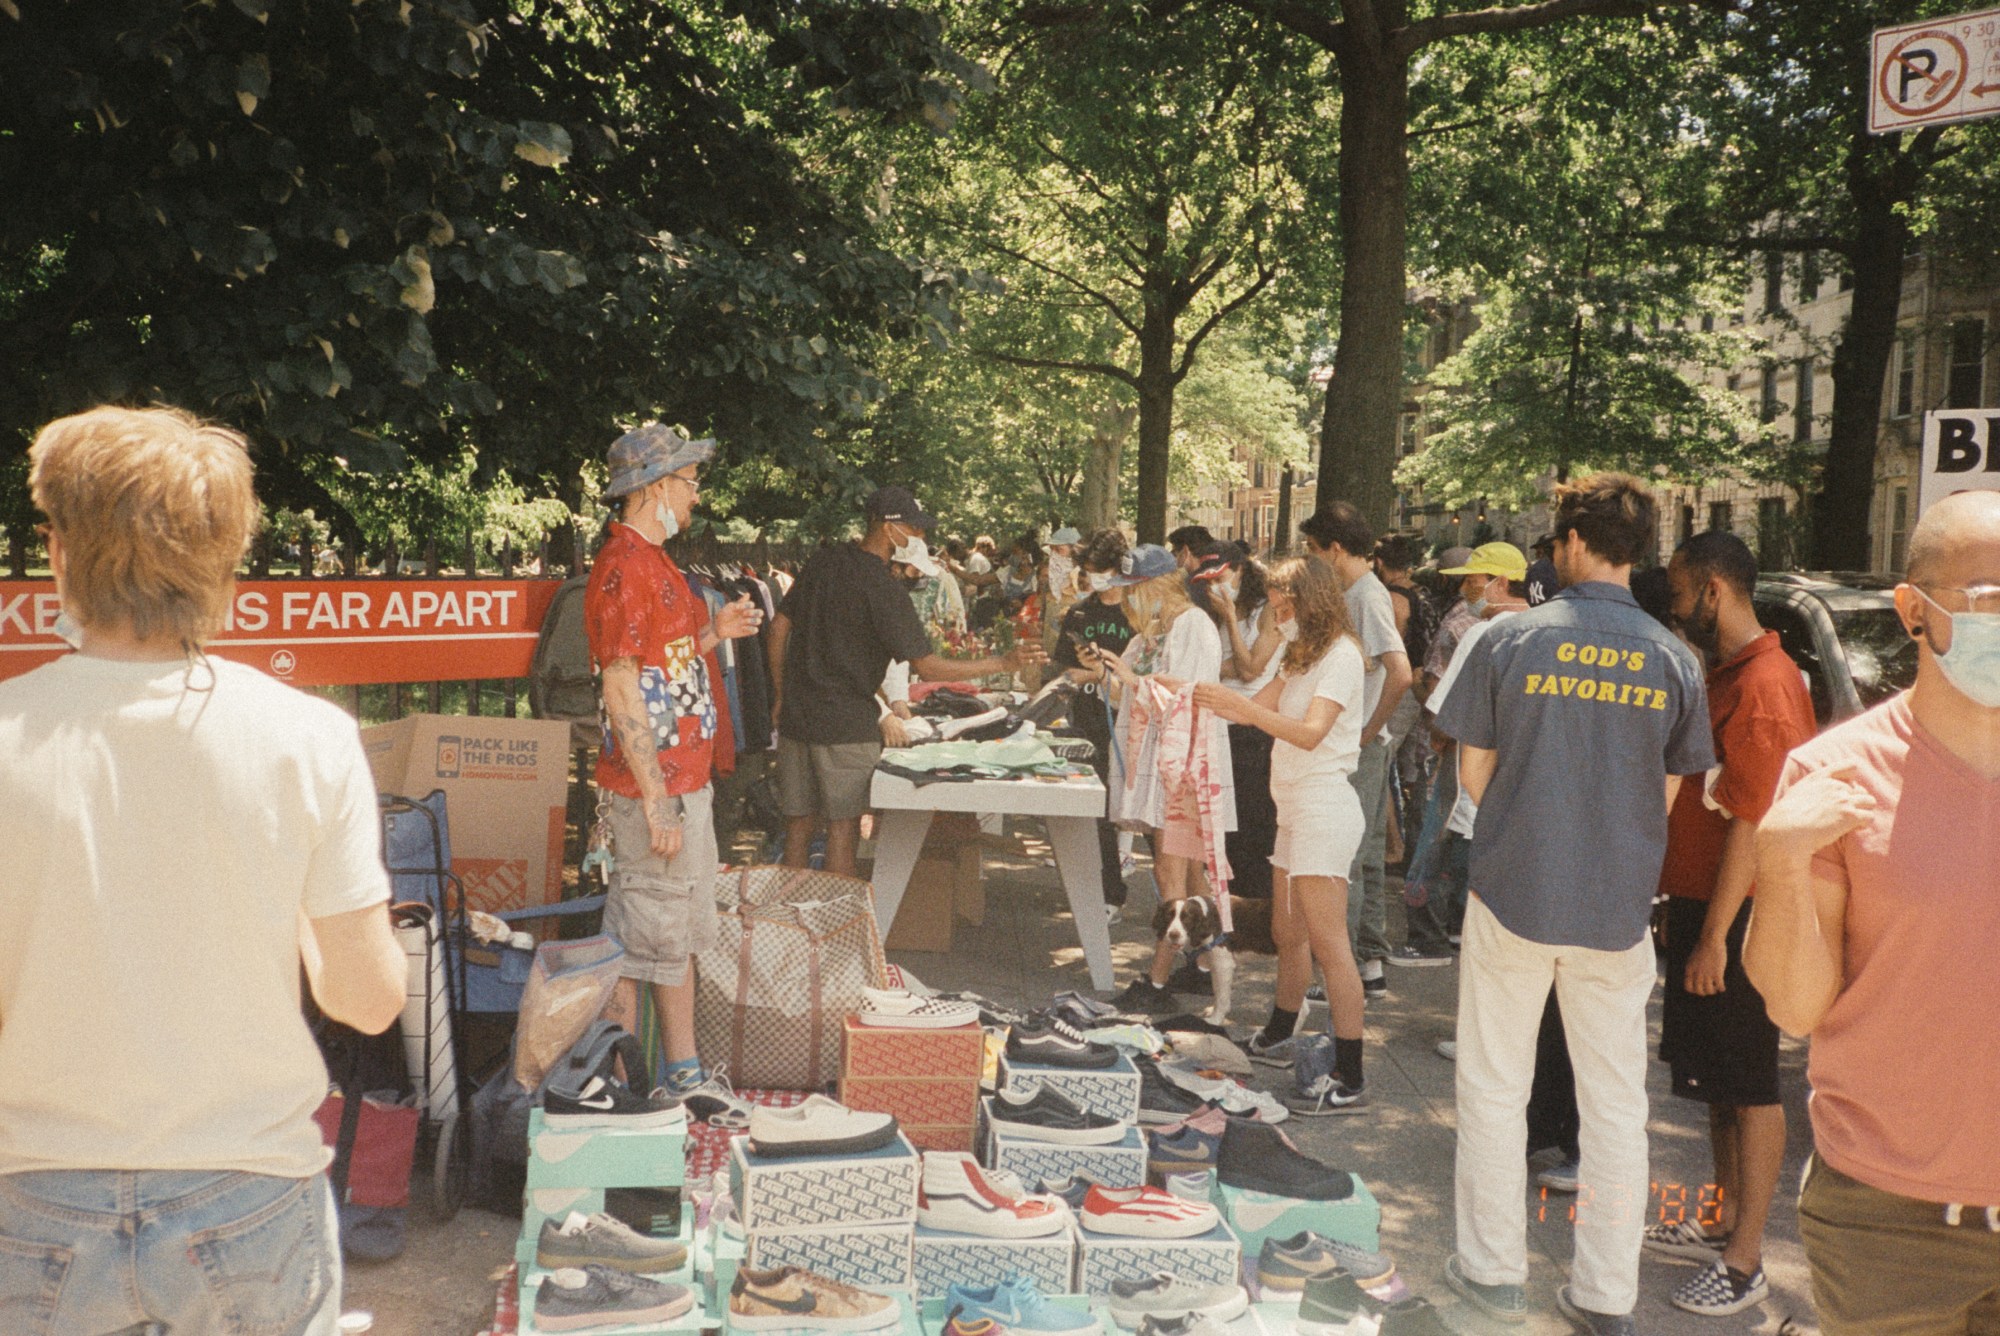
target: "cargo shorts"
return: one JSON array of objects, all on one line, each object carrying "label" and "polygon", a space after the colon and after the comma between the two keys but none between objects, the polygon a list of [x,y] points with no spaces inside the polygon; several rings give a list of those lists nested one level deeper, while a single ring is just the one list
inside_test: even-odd
[{"label": "cargo shorts", "polygon": [[868,810],[875,767],[884,747],[879,741],[847,744],[810,744],[780,736],[776,754],[776,769],[780,808],[787,818],[819,817],[831,821],[857,820]]},{"label": "cargo shorts", "polygon": [[687,981],[690,957],[714,943],[716,930],[716,886],[718,857],[714,826],[712,785],[683,795],[682,849],[670,860],[653,853],[641,801],[610,793],[606,816],[612,839],[613,866],[602,928],[624,948],[620,977],[673,987]]}]

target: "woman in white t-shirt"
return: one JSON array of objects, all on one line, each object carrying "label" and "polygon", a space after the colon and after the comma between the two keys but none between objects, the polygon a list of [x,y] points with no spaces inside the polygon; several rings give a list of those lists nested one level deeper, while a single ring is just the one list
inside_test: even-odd
[{"label": "woman in white t-shirt", "polygon": [[1332,1016],[1337,1070],[1294,1093],[1288,1104],[1296,1113],[1319,1114],[1349,1111],[1364,1103],[1361,1053],[1364,995],[1347,930],[1347,876],[1366,824],[1349,778],[1359,759],[1366,668],[1337,579],[1322,562],[1294,559],[1278,565],[1269,576],[1269,612],[1287,639],[1276,676],[1251,699],[1219,686],[1197,688],[1196,702],[1233,721],[1254,726],[1273,736],[1270,789],[1278,818],[1273,855],[1273,934],[1279,948],[1279,976],[1272,1018],[1249,1046],[1255,1057],[1288,1062],[1297,1020],[1314,963],[1324,975]]}]

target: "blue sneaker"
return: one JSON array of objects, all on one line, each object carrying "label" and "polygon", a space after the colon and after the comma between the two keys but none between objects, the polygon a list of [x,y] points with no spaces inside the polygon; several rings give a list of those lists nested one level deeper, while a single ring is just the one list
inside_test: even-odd
[{"label": "blue sneaker", "polygon": [[1086,1310],[1052,1304],[1029,1277],[1017,1275],[1007,1281],[986,1288],[954,1284],[949,1287],[945,1299],[946,1317],[962,1326],[990,1319],[1008,1336],[1072,1336],[1100,1330],[1100,1321]]},{"label": "blue sneaker", "polygon": [[1090,1188],[1098,1184],[1077,1173],[1058,1180],[1043,1180],[1037,1190],[1041,1193],[1056,1196],[1066,1202],[1073,1211],[1079,1212]]},{"label": "blue sneaker", "polygon": [[1159,1175],[1213,1169],[1217,1162],[1221,1138],[1201,1131],[1193,1126],[1185,1125],[1170,1134],[1155,1132],[1148,1136],[1148,1170]]}]

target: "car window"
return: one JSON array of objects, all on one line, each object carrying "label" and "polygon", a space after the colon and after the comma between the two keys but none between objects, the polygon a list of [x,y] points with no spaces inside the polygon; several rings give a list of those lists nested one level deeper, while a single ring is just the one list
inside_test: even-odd
[{"label": "car window", "polygon": [[1844,652],[1855,690],[1864,708],[1871,707],[1910,687],[1915,682],[1918,660],[1917,645],[1891,606],[1832,613],[1835,629]]},{"label": "car window", "polygon": [[1834,720],[1833,696],[1821,652],[1812,634],[1810,623],[1800,610],[1784,602],[1758,600],[1754,606],[1761,625],[1779,634],[1782,647],[1800,669],[1811,698],[1817,724],[1823,729]]}]

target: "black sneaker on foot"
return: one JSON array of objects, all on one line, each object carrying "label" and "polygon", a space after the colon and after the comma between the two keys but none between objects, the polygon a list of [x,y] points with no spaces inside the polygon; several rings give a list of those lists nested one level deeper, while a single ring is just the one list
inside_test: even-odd
[{"label": "black sneaker on foot", "polygon": [[1636,1327],[1630,1314],[1607,1314],[1582,1308],[1574,1301],[1571,1285],[1566,1284],[1559,1288],[1557,1298],[1558,1308],[1576,1327],[1592,1336],[1636,1336]]},{"label": "black sneaker on foot", "polygon": [[1112,1004],[1120,1013],[1149,1016],[1171,1016],[1182,1010],[1171,989],[1153,984],[1149,978],[1140,975],[1122,992],[1112,999]]},{"label": "black sneaker on foot", "polygon": [[1212,995],[1213,989],[1212,977],[1209,971],[1201,969],[1194,957],[1190,956],[1183,960],[1170,976],[1165,986],[1171,992],[1205,996]]},{"label": "black sneaker on foot", "polygon": [[1218,1181],[1230,1186],[1304,1200],[1323,1201],[1344,1200],[1353,1194],[1353,1177],[1299,1151],[1278,1128],[1268,1123],[1229,1117],[1221,1142],[1216,1165]]}]

